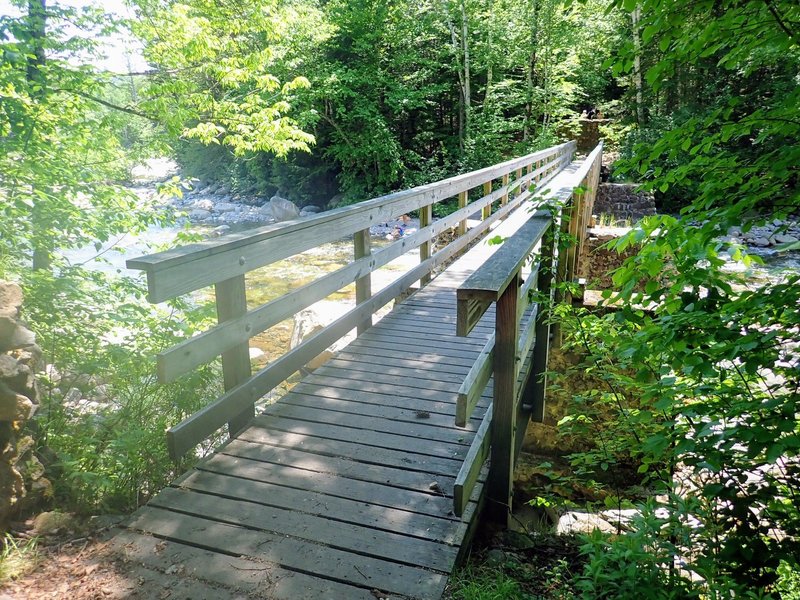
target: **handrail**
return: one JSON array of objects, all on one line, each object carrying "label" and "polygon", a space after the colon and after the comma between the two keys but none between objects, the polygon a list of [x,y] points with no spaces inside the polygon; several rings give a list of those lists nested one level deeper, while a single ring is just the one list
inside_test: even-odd
[{"label": "handrail", "polygon": [[[568,281],[574,280],[579,252],[599,181],[602,151],[602,141],[582,162],[562,171],[553,181],[553,189],[544,194],[537,210],[522,214],[521,221],[499,249],[457,289],[457,336],[467,336],[492,304],[496,304],[495,331],[476,360],[459,391],[456,413],[456,426],[465,425],[490,379],[494,378],[493,402],[486,414],[457,477],[454,490],[454,513],[460,516],[464,511],[485,460],[491,453],[491,464],[487,486],[490,515],[504,523],[510,510],[514,466],[529,418],[541,421],[544,415],[545,375],[550,344],[550,326],[547,313],[530,297],[535,290],[540,297],[559,300],[566,299],[554,293],[553,277]],[[566,235],[577,241],[559,253],[560,240]],[[534,262],[527,279],[523,283],[523,267]]]},{"label": "handrail", "polygon": [[[437,267],[450,260],[544,186],[572,160],[576,143],[570,142],[480,170],[295,221],[286,222],[129,260],[127,267],[146,271],[150,302],[159,302],[214,284],[219,320],[216,326],[161,353],[157,358],[159,381],[168,382],[222,354],[226,393],[166,432],[171,456],[176,459],[227,423],[232,436],[253,417],[255,402],[355,327],[360,333],[372,324],[372,314],[418,281],[425,281]],[[348,235],[353,235],[355,258],[350,264],[254,309],[248,310],[245,292],[245,275],[253,270]],[[249,339],[355,281],[357,306],[335,321],[252,376],[248,353]],[[414,210],[420,210],[421,226],[417,232],[378,250],[369,248],[369,227]],[[370,273],[414,248],[420,248],[420,264],[377,293],[371,291]],[[460,209],[440,220],[432,220],[432,205],[453,196],[458,196]],[[442,249],[432,252],[431,244],[436,235],[454,227],[461,235]],[[468,217],[479,210],[484,218],[468,231],[465,224]],[[481,187],[484,195],[468,204],[469,191]]]}]

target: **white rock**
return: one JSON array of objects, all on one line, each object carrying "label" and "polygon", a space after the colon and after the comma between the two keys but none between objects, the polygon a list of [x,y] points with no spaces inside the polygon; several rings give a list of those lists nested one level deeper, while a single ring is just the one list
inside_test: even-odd
[{"label": "white rock", "polygon": [[[296,314],[294,318],[294,326],[290,344],[290,348],[294,348],[307,339],[350,310],[349,305],[343,303],[330,301],[321,301]],[[349,344],[354,338],[354,332],[350,332],[347,336],[341,339],[307,363],[306,368],[314,370],[329,360],[335,352]]]},{"label": "white rock", "polygon": [[302,214],[302,212],[311,213],[317,213],[321,212],[321,208],[315,205],[306,205],[300,209]]},{"label": "white rock", "polygon": [[238,205],[233,203],[225,202],[214,205],[214,210],[222,213],[236,211],[240,210],[240,205]]},{"label": "white rock", "polygon": [[214,204],[211,200],[207,199],[204,199],[193,202],[191,206],[196,209],[201,209],[206,211],[210,211],[214,208]]},{"label": "white rock", "polygon": [[191,220],[205,220],[210,218],[211,214],[210,210],[198,209],[190,211],[188,215]]},{"label": "white rock", "polygon": [[617,528],[605,520],[600,514],[572,511],[566,513],[560,517],[557,526],[557,534],[584,533],[590,533],[594,530],[599,530],[605,533],[615,533]]},{"label": "white rock", "polygon": [[796,236],[788,234],[776,234],[774,237],[776,243],[783,244],[790,243],[794,243],[800,241]]},{"label": "white rock", "polygon": [[300,216],[300,211],[294,203],[284,198],[275,195],[270,200],[270,204],[272,216],[278,221],[282,221],[295,219]]},{"label": "white rock", "polygon": [[265,352],[259,348],[255,347],[250,347],[249,350],[249,356],[251,361],[256,360],[264,356]]}]

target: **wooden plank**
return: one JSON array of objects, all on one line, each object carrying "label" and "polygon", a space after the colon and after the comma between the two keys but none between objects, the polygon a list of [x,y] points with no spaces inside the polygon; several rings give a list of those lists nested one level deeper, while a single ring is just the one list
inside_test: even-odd
[{"label": "wooden plank", "polygon": [[[407,435],[382,432],[351,425],[326,423],[309,421],[282,415],[276,408],[275,411],[266,412],[253,419],[254,427],[242,432],[242,439],[252,439],[250,430],[261,428],[269,434],[283,432],[290,434],[298,433],[332,441],[349,442],[356,439],[364,454],[372,453],[372,448],[410,452],[435,458],[451,459],[464,457],[468,448],[461,442],[429,438],[421,442],[421,438]],[[264,439],[269,442],[270,434]]]},{"label": "wooden plank", "polygon": [[412,537],[456,545],[463,528],[453,521],[435,516],[414,513],[404,510],[323,494],[313,490],[301,490],[259,481],[203,471],[195,471],[180,483],[180,487],[230,498],[244,500],[261,505],[295,511],[299,515],[307,514],[358,525],[378,530],[383,530]]},{"label": "wooden plank", "polygon": [[453,444],[468,445],[466,431],[453,428],[432,426],[429,422],[429,417],[403,421],[398,421],[390,416],[362,415],[328,410],[327,407],[309,406],[299,406],[283,402],[279,402],[269,414],[273,416],[280,416],[288,419],[360,429],[378,433],[382,433],[426,440],[434,440]]},{"label": "wooden plank", "polygon": [[199,466],[198,470],[290,488],[303,492],[318,493],[331,497],[350,500],[365,504],[407,511],[411,520],[415,514],[444,519],[452,519],[450,497],[432,493],[429,486],[433,480],[439,481],[442,476],[390,467],[358,469],[358,463],[345,459],[333,457],[322,457],[292,449],[275,448],[268,456],[273,462],[249,457],[248,453],[258,457],[263,445],[238,441],[230,447],[230,453],[219,454]]},{"label": "wooden plank", "polygon": [[417,361],[418,367],[414,368],[399,366],[385,366],[385,363],[365,362],[343,358],[340,353],[336,357],[326,362],[325,366],[341,369],[346,369],[370,373],[374,377],[384,374],[401,377],[407,377],[440,382],[447,381],[460,385],[467,371],[462,368],[463,373],[454,373],[437,370],[430,365],[426,365]]},{"label": "wooden plank", "polygon": [[[218,319],[220,323],[240,317],[247,312],[246,289],[245,278],[242,274],[215,284],[216,307]],[[251,365],[249,353],[249,346],[246,341],[233,347],[222,353],[223,380],[225,390],[231,390],[251,377]],[[232,415],[228,422],[228,435],[233,436],[245,426],[255,414],[253,407],[245,407],[240,411]]]},{"label": "wooden plank", "polygon": [[316,375],[323,377],[330,376],[349,379],[355,381],[365,381],[370,382],[378,380],[381,384],[400,390],[404,389],[413,390],[422,389],[437,390],[442,392],[455,394],[461,382],[457,381],[428,380],[418,381],[406,376],[397,376],[386,373],[378,375],[373,372],[368,372],[330,366],[326,364],[315,371]]},{"label": "wooden plank", "polygon": [[[230,591],[230,599],[242,598],[244,594],[254,597],[276,600],[295,600],[299,598],[346,598],[356,600],[376,600],[371,590],[320,578],[305,573],[287,570],[274,563],[223,554],[157,538],[150,535],[131,531],[121,531],[111,542],[112,549],[123,561],[142,565],[164,572],[179,564],[179,581],[198,580],[223,586]],[[170,586],[171,597],[221,600],[227,597],[220,588],[200,594],[196,590],[188,593]],[[400,600],[401,596],[392,596],[389,600]]]},{"label": "wooden plank", "polygon": [[420,361],[444,369],[460,370],[466,368],[467,372],[471,365],[473,359],[444,354],[425,352],[414,354],[415,359],[408,359],[409,353],[400,348],[396,347],[390,343],[388,349],[375,343],[361,344],[353,342],[337,356],[357,360],[364,360],[372,358],[380,364],[386,364],[388,358],[398,362],[392,364],[402,365],[403,361]]},{"label": "wooden plank", "polygon": [[474,438],[464,462],[457,476],[454,486],[454,513],[460,517],[464,514],[474,487],[478,480],[479,474],[490,452],[491,446],[491,427],[493,411],[491,406],[483,419],[479,429]]},{"label": "wooden plank", "polygon": [[[312,375],[303,380],[303,384],[312,384],[324,388],[338,388],[361,392],[367,394],[382,394],[392,397],[406,399],[414,399],[445,403],[455,405],[455,392],[445,392],[437,390],[422,388],[405,388],[399,389],[376,382],[363,379],[354,379],[341,376],[337,377],[330,375],[324,377]],[[343,375],[344,371],[336,374]]]},{"label": "wooden plank", "polygon": [[[356,260],[371,256],[371,239],[369,227],[354,233],[354,257]],[[356,292],[356,304],[362,304],[371,297],[371,277],[369,273],[355,280]],[[372,326],[372,316],[371,314],[356,326],[358,335],[362,334]]]},{"label": "wooden plank", "polygon": [[[509,175],[505,173],[502,177],[502,187],[506,189],[508,188],[509,180]],[[508,204],[509,198],[508,192],[501,197],[501,206],[504,206]]]},{"label": "wooden plank", "polygon": [[316,574],[326,579],[403,594],[416,595],[425,598],[438,598],[441,594],[447,579],[446,575],[340,550],[289,537],[257,531],[151,507],[145,507],[132,517],[129,528],[154,534],[168,540],[182,542],[206,549],[273,562],[292,570],[308,571],[309,565],[313,565]]},{"label": "wooden plank", "polygon": [[146,270],[148,275],[149,300],[155,303],[190,292],[234,276],[239,275],[366,228],[372,223],[382,222],[450,197],[509,172],[539,157],[548,156],[573,143],[566,144],[470,173],[323,213],[302,219],[263,227],[244,233],[230,234],[220,238],[129,260],[126,264],[128,268]]},{"label": "wooden plank", "polygon": [[[337,380],[338,387],[328,384],[317,384],[305,382],[301,382],[293,388],[292,392],[309,396],[316,396],[341,400],[362,405],[388,406],[396,410],[409,411],[413,413],[423,411],[433,415],[440,415],[448,417],[448,421],[452,423],[455,413],[455,403],[451,401],[443,401],[427,398],[412,397],[397,395],[390,389],[383,388],[381,393],[350,388],[360,386],[358,382],[354,382],[347,380]],[[478,405],[478,410],[485,403],[481,401]]]},{"label": "wooden plank", "polygon": [[334,521],[315,515],[298,513],[294,511],[187,489],[166,488],[147,505],[180,513],[284,536],[292,536],[341,550],[360,553],[404,564],[434,569],[447,572],[455,560],[457,550],[452,546],[433,541],[409,537],[404,535],[340,521]]},{"label": "wooden plank", "polygon": [[[440,360],[429,361],[425,355],[418,355],[411,359],[407,354],[397,352],[390,364],[394,367],[413,369],[420,371],[427,370],[437,374],[457,375],[463,378],[469,371],[468,363],[452,363]],[[358,352],[358,348],[349,348],[345,351],[341,351],[330,362],[336,360],[347,361],[360,364],[375,371],[377,367],[382,367],[387,364],[387,355],[380,354],[380,350],[376,348],[374,353],[368,350],[364,352]]]},{"label": "wooden plank", "polygon": [[456,441],[462,441],[466,439],[464,431],[475,431],[479,423],[474,419],[469,419],[463,428],[456,428],[452,416],[424,410],[415,410],[400,406],[358,402],[349,399],[345,400],[294,392],[294,390],[281,399],[281,404],[311,408],[321,409],[333,414],[356,415],[363,417],[369,417],[396,422],[397,427],[407,424],[420,425],[437,428],[443,428],[457,432]]},{"label": "wooden plank", "polygon": [[365,464],[385,465],[415,470],[430,474],[453,477],[457,471],[458,462],[466,455],[467,449],[460,445],[430,440],[424,445],[414,438],[388,434],[379,434],[364,430],[324,424],[314,424],[260,414],[253,422],[254,426],[243,431],[237,439],[287,448],[298,447],[294,444],[319,454],[349,458]]},{"label": "wooden plank", "polygon": [[493,414],[491,430],[491,466],[487,488],[489,503],[488,507],[490,519],[506,527],[511,508],[513,479],[516,403],[517,396],[516,391],[517,376],[516,367],[516,354],[518,346],[518,325],[516,321],[517,309],[517,294],[519,274],[515,273],[497,302],[497,309],[494,357],[494,385]]},{"label": "wooden plank", "polygon": [[461,428],[466,425],[486,386],[491,377],[494,363],[494,351],[495,340],[493,335],[486,344],[459,389],[456,410],[455,424]]}]

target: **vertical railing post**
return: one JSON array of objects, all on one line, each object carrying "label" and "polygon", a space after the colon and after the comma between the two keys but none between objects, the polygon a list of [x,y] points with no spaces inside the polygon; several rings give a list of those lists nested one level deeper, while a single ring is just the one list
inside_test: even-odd
[{"label": "vertical railing post", "polygon": [[494,357],[493,364],[494,389],[493,402],[491,464],[487,489],[488,497],[487,512],[490,519],[505,526],[511,510],[515,446],[516,396],[516,368],[518,337],[517,306],[520,276],[517,271],[496,304]]},{"label": "vertical railing post", "polygon": [[535,339],[533,352],[531,372],[522,402],[531,407],[531,418],[536,422],[542,422],[544,418],[546,386],[547,382],[546,377],[550,343],[550,313],[553,300],[553,269],[555,265],[555,233],[552,225],[545,234],[541,242],[539,263],[536,286],[539,298],[536,319]]},{"label": "vertical railing post", "polygon": [[[243,316],[247,313],[247,307],[245,283],[245,275],[239,275],[215,284],[215,293],[218,322],[220,323]],[[222,360],[224,387],[226,391],[231,390],[251,377],[251,367],[248,342],[243,342],[222,353]],[[255,410],[253,406],[232,417],[228,422],[229,437],[233,437],[246,426],[255,415]]]},{"label": "vertical railing post", "polygon": [[[483,208],[481,216],[483,221],[484,220],[490,217],[492,212],[492,208],[491,204],[489,204]],[[492,181],[488,181],[483,184],[483,195],[487,196],[492,193]]]},{"label": "vertical railing post", "polygon": [[[505,189],[509,185],[509,175],[505,174],[502,178],[502,185]],[[501,206],[507,205],[509,199],[509,195],[507,191],[502,197],[501,200]]]},{"label": "vertical railing post", "polygon": [[[515,182],[519,182],[522,176],[522,168],[516,170],[515,175]],[[517,187],[515,196],[520,196],[524,191],[521,185],[518,185]]]},{"label": "vertical railing post", "polygon": [[[459,209],[466,207],[468,202],[469,190],[464,191],[459,193],[458,198],[458,205]],[[468,220],[464,219],[459,222],[458,227],[458,237],[462,236],[466,233],[467,227],[467,221]]]},{"label": "vertical railing post", "polygon": [[[355,260],[371,255],[371,238],[369,228],[355,232],[354,237],[354,256]],[[355,280],[356,294],[356,304],[360,304],[371,298],[371,273],[367,274]],[[372,314],[363,321],[357,325],[357,335],[361,335],[372,326]]]},{"label": "vertical railing post", "polygon": [[[419,212],[420,227],[421,229],[430,225],[433,219],[432,204],[420,207]],[[420,245],[420,262],[423,262],[432,256],[432,238],[427,238],[429,239]],[[431,278],[431,274],[425,274],[420,280],[420,285],[423,286],[430,282]]]}]

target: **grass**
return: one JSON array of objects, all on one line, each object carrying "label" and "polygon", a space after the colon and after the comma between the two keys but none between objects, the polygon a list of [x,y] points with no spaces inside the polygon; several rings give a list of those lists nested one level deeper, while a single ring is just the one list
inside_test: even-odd
[{"label": "grass", "polygon": [[33,570],[37,565],[41,558],[41,554],[38,549],[38,539],[34,538],[22,540],[17,540],[7,533],[3,540],[2,548],[0,551],[0,585],[12,580],[18,579]]}]

